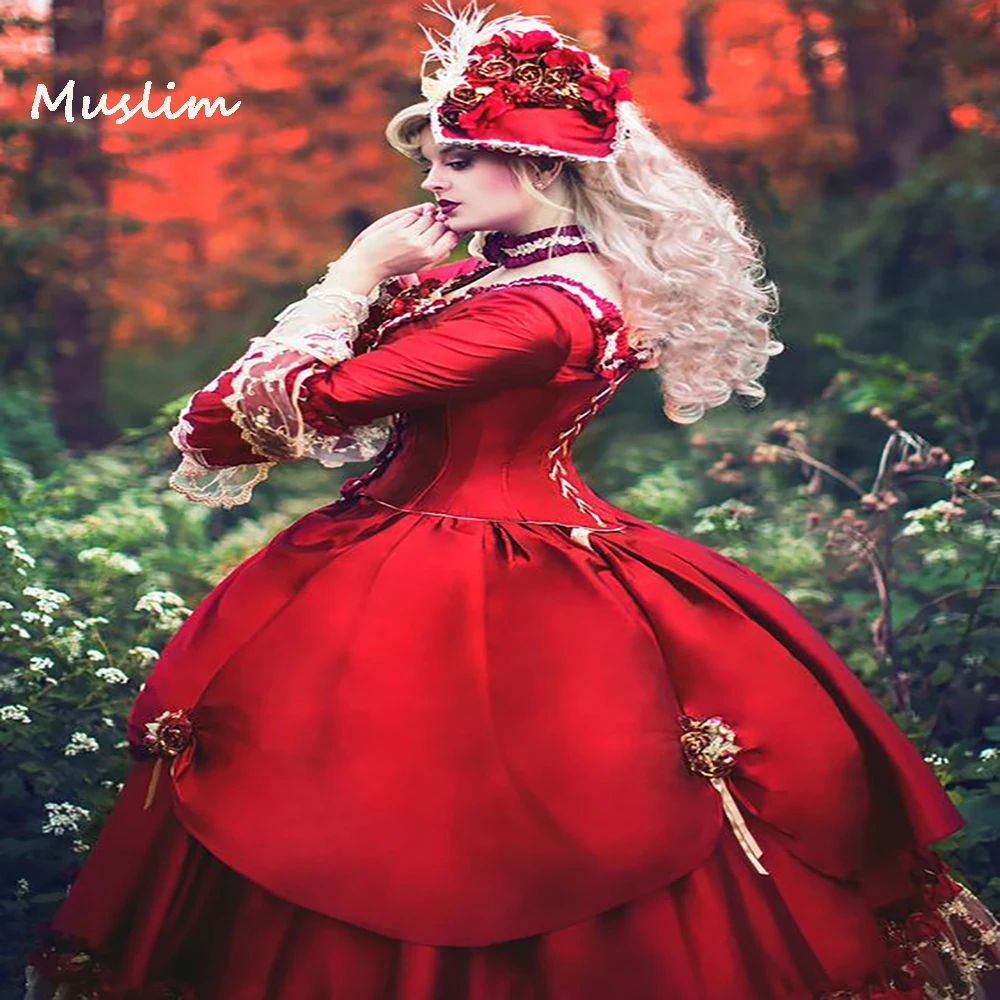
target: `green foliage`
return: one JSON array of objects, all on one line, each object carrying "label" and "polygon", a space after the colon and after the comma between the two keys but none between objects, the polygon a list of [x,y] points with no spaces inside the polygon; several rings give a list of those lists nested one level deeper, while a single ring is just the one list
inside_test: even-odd
[{"label": "green foliage", "polygon": [[166,488],[166,477],[177,461],[164,429],[182,402],[178,399],[162,409],[155,426],[130,433],[130,443],[73,459],[58,451],[40,457],[44,432],[30,419],[16,449],[33,461],[0,453],[0,756],[4,763],[0,779],[0,982],[17,982],[33,928],[51,915],[100,828],[126,774],[125,723],[133,701],[164,645],[191,611],[224,576],[296,518],[335,499],[337,483],[324,468],[289,468],[259,487],[252,514],[204,508]]},{"label": "green foliage", "polygon": [[[950,406],[954,419],[982,428],[984,420],[996,425],[999,403],[994,375],[1000,364],[1000,343],[994,333],[1000,310],[1000,284],[996,279],[996,262],[1000,257],[1000,165],[996,138],[971,131],[958,136],[945,150],[922,161],[896,186],[875,196],[852,190],[834,196],[818,191],[786,211],[758,214],[753,226],[767,249],[768,270],[780,289],[782,307],[779,334],[790,352],[774,361],[768,376],[772,396],[786,406],[804,405],[820,396],[838,371],[852,372],[853,361],[865,357],[877,366],[865,365],[866,384],[857,406],[933,405],[940,414]],[[915,422],[908,409],[895,409],[899,417]],[[919,419],[915,428],[930,434],[931,426]],[[837,355],[842,344],[849,347],[851,355]],[[934,425],[938,439],[946,428]]]}]

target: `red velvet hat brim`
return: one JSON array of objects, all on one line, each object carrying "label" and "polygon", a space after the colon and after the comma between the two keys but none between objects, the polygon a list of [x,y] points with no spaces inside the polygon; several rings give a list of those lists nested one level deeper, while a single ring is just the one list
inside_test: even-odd
[{"label": "red velvet hat brim", "polygon": [[[442,122],[436,106],[431,113],[432,133],[436,142],[442,144],[450,141],[524,154],[552,155],[583,160],[601,160],[610,158],[614,153],[614,131],[611,137],[605,137],[606,126],[589,123],[576,110],[561,108],[513,108],[490,120],[482,121],[467,129],[459,130],[451,128]],[[620,123],[615,123],[612,129],[620,129]]]}]

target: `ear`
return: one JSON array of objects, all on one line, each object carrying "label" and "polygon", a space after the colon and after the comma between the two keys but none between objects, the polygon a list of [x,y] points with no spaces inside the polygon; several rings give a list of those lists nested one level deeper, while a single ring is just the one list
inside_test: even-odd
[{"label": "ear", "polygon": [[564,161],[558,158],[551,156],[541,156],[534,159],[533,164],[535,172],[535,179],[547,186],[553,182],[561,173]]}]

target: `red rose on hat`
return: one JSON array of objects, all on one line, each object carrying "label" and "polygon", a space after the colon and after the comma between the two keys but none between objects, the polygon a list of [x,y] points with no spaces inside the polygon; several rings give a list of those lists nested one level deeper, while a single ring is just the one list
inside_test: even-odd
[{"label": "red rose on hat", "polygon": [[471,129],[481,125],[485,125],[506,113],[510,108],[503,91],[499,87],[483,99],[478,105],[464,112],[458,116],[458,123],[462,129]]}]

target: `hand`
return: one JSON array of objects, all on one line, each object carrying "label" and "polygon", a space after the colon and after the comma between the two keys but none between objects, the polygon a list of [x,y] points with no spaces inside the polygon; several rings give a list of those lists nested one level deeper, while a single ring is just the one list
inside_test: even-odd
[{"label": "hand", "polygon": [[427,201],[391,213],[375,221],[357,236],[344,255],[371,269],[378,276],[378,280],[397,275],[408,274],[430,267],[446,259],[458,244],[460,237],[448,227],[434,205]]}]

